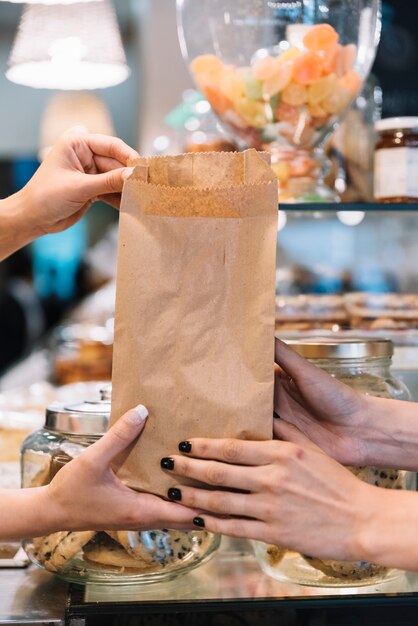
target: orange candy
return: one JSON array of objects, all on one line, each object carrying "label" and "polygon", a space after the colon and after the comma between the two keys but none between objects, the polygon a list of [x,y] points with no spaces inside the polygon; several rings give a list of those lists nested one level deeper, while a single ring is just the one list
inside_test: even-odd
[{"label": "orange candy", "polygon": [[337,84],[337,80],[335,74],[331,74],[326,76],[311,84],[308,88],[308,100],[310,105],[314,106],[319,104],[336,88]]},{"label": "orange candy", "polygon": [[300,106],[307,102],[308,98],[308,92],[307,87],[294,82],[290,82],[290,84],[283,90],[281,98],[284,103],[294,106]]},{"label": "orange candy", "polygon": [[287,104],[281,100],[280,100],[277,107],[276,112],[276,116],[279,121],[287,122],[294,125],[298,123],[300,112],[299,108],[291,105]]},{"label": "orange candy", "polygon": [[334,47],[322,53],[321,57],[321,61],[322,73],[325,75],[336,72],[337,64],[342,53],[343,48],[340,44],[336,44]]},{"label": "orange candy", "polygon": [[224,68],[224,63],[214,55],[207,54],[209,55],[201,55],[197,57],[192,61],[190,65],[191,71],[195,74],[205,74],[213,76],[216,76],[220,74]]},{"label": "orange candy", "polygon": [[308,85],[318,80],[321,76],[321,59],[316,55],[311,52],[306,52],[295,58],[293,62],[293,79],[298,83],[304,85]]},{"label": "orange candy", "polygon": [[220,114],[224,113],[227,110],[232,108],[232,104],[230,100],[216,87],[212,85],[207,85],[203,87],[203,92],[206,98],[216,112]]},{"label": "orange candy", "polygon": [[323,105],[327,112],[331,114],[337,114],[343,111],[349,103],[351,99],[350,93],[343,87],[337,84],[336,89],[333,90],[323,102]]},{"label": "orange candy", "polygon": [[266,80],[270,79],[272,75],[276,72],[277,68],[277,64],[274,58],[269,56],[256,60],[253,65],[253,69],[254,75],[257,80]]},{"label": "orange candy", "polygon": [[292,76],[292,65],[286,62],[284,63],[276,63],[275,73],[271,76],[268,80],[264,81],[262,89],[265,97],[269,99],[276,94],[286,88],[290,81]]},{"label": "orange candy", "polygon": [[303,39],[304,46],[309,50],[313,52],[326,51],[335,47],[338,42],[339,37],[338,34],[332,26],[324,23],[325,24],[318,24],[312,27],[305,35]]},{"label": "orange candy", "polygon": [[351,70],[339,79],[339,84],[349,92],[351,96],[356,96],[358,93],[362,84],[362,79],[356,70]]},{"label": "orange candy", "polygon": [[233,69],[227,69],[219,76],[218,81],[219,87],[222,93],[230,100],[234,101],[245,95],[245,84],[243,78]]}]

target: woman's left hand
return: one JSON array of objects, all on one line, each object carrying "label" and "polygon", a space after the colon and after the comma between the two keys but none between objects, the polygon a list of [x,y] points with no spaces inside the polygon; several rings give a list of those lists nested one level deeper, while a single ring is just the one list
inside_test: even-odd
[{"label": "woman's left hand", "polygon": [[212,491],[181,485],[169,490],[168,497],[190,507],[204,511],[193,523],[210,531],[227,535],[254,539],[296,550],[311,556],[347,560],[364,559],[362,541],[363,533],[376,505],[376,499],[382,491],[361,481],[313,444],[295,427],[281,420],[275,420],[274,429],[276,440],[259,442],[228,439],[193,439],[181,445],[183,451],[191,445],[190,452],[183,455],[176,455],[162,461],[162,466],[180,476],[194,479],[219,488]]}]

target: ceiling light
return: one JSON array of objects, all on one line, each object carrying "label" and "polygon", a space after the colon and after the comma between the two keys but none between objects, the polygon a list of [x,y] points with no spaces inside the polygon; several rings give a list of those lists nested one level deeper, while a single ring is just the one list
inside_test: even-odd
[{"label": "ceiling light", "polygon": [[82,90],[109,87],[119,84],[128,78],[130,71],[127,65],[117,21],[112,4],[109,0],[102,0],[91,2],[79,2],[72,4],[56,4],[48,6],[41,4],[25,6],[13,47],[9,60],[9,69],[6,74],[8,79],[18,84],[38,88],[66,90]]}]

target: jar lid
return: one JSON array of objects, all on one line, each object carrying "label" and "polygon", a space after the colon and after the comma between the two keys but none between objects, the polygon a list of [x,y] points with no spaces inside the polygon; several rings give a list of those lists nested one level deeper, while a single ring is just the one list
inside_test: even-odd
[{"label": "jar lid", "polygon": [[393,356],[393,344],[390,340],[382,339],[344,339],[330,340],[326,339],[322,340],[316,339],[302,341],[296,340],[284,340],[290,346],[300,355],[308,359],[350,359],[373,358],[388,358]]},{"label": "jar lid", "polygon": [[418,116],[410,116],[408,117],[399,117],[387,118],[379,120],[375,122],[375,129],[378,131],[388,130],[405,129],[418,129]]},{"label": "jar lid", "polygon": [[57,403],[48,407],[46,411],[45,428],[49,430],[65,434],[93,436],[101,436],[107,431],[110,417],[110,401],[100,400],[102,401],[88,401],[71,405]]}]

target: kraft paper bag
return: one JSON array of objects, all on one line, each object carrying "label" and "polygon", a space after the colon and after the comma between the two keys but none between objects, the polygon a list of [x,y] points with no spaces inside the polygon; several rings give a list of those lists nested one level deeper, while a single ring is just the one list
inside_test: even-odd
[{"label": "kraft paper bag", "polygon": [[139,439],[114,464],[119,478],[132,488],[166,496],[168,488],[180,481],[160,468],[160,458],[178,452],[178,442],[195,437],[230,437],[255,440],[272,438],[274,364],[275,267],[277,224],[277,181],[269,165],[269,156],[251,149],[241,153],[196,153],[169,157],[141,158],[134,161],[135,170],[124,186],[120,216],[119,235],[111,424],[129,409],[141,403],[149,409],[149,418]]}]

